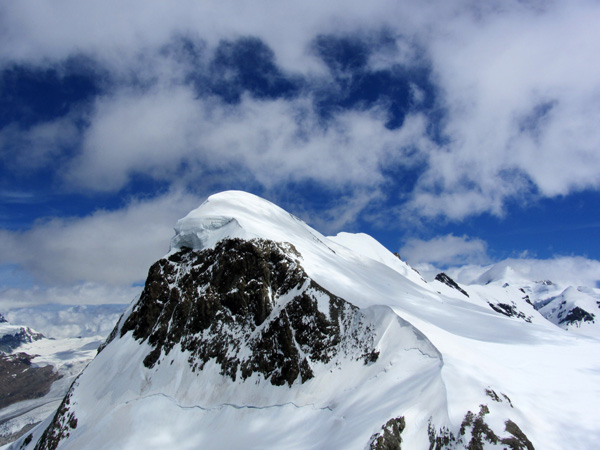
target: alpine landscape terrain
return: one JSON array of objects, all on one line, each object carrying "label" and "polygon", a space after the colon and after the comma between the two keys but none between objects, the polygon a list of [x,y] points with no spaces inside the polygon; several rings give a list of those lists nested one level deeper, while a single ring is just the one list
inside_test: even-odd
[{"label": "alpine landscape terrain", "polygon": [[[445,272],[428,281],[399,257],[366,234],[341,233],[327,237],[272,203],[242,191],[227,191],[215,195],[177,222],[169,253],[152,265],[140,296],[129,305],[95,355],[99,340],[93,336],[70,339],[71,356],[81,363],[46,373],[44,392],[51,391],[55,402],[40,423],[21,430],[20,436],[5,449],[193,449],[197,448],[294,449],[593,449],[600,440],[600,366],[598,310],[600,306],[600,290],[593,286],[566,285],[549,280],[537,280],[503,262],[488,267],[470,285],[458,283]],[[60,342],[4,322],[0,329],[8,338],[2,338],[2,364],[22,364],[42,371],[44,364],[30,365],[26,350],[39,353],[41,343],[49,342],[47,362],[57,365],[66,348],[56,349]],[[19,398],[10,407],[15,411],[28,400]]]}]

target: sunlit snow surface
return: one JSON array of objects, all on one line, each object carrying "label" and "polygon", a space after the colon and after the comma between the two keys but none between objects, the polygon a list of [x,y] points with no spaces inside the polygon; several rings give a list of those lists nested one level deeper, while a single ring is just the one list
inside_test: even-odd
[{"label": "sunlit snow surface", "polygon": [[[271,203],[243,192],[226,192],[214,196],[179,222],[172,243],[172,253],[181,247],[212,248],[225,237],[260,238],[292,243],[301,255],[299,261],[307,274],[324,288],[363,309],[376,322],[376,344],[381,355],[376,362],[366,365],[361,361],[347,361],[339,367],[325,364],[315,367],[315,378],[290,386],[274,386],[256,374],[244,381],[225,378],[210,363],[197,373],[190,372],[186,354],[175,348],[158,365],[149,370],[141,364],[150,347],[133,339],[130,333],[111,342],[88,366],[78,380],[70,402],[79,424],[64,443],[65,448],[111,449],[116,448],[241,448],[250,449],[365,448],[369,439],[390,418],[404,415],[403,449],[429,449],[427,429],[430,418],[436,427],[458,428],[467,410],[477,413],[480,404],[489,404],[489,425],[501,431],[506,418],[515,421],[538,449],[593,449],[600,440],[600,348],[598,339],[573,334],[550,323],[531,307],[531,323],[501,315],[488,307],[484,292],[472,292],[469,298],[438,283],[425,283],[418,274],[368,236],[342,234],[329,239]],[[508,396],[512,404],[495,402],[485,394],[486,387]],[[500,286],[494,296],[512,297],[511,290]],[[34,431],[31,449],[44,429],[42,425]]]}]

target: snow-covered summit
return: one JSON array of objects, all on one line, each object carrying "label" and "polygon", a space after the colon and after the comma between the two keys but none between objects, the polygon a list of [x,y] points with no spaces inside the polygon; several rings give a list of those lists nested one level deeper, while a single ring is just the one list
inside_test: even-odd
[{"label": "snow-covered summit", "polygon": [[311,229],[302,221],[271,202],[249,193],[241,191],[226,191],[211,196],[200,206],[178,221],[175,227],[176,233],[171,242],[172,251],[186,247],[196,250],[201,250],[214,247],[216,243],[226,238],[237,238],[248,239],[259,238],[271,240],[278,242],[290,242],[314,238],[316,240],[324,238],[319,233]]},{"label": "snow-covered summit", "polygon": [[421,285],[426,284],[419,274],[370,236],[363,234],[340,233],[333,237],[326,237],[300,219],[265,199],[243,191],[226,191],[211,196],[200,206],[178,221],[175,227],[175,235],[171,241],[171,252],[176,252],[185,247],[196,250],[212,248],[221,240],[234,238],[247,239],[263,239],[281,243],[286,242],[292,244],[303,257],[305,269],[309,275],[318,279],[330,279],[331,265],[338,266],[349,261],[353,266],[360,259],[363,264],[387,266],[384,271],[392,269],[413,282]]}]

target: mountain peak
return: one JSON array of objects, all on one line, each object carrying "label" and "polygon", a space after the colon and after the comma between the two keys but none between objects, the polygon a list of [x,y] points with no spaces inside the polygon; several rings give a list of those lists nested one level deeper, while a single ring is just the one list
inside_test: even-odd
[{"label": "mountain peak", "polygon": [[175,227],[176,234],[171,241],[171,249],[176,251],[184,247],[198,250],[213,248],[220,241],[227,238],[236,238],[249,239],[258,238],[271,240],[277,242],[288,242],[294,240],[294,236],[303,238],[318,234],[299,219],[272,203],[255,195],[241,191],[225,191],[211,196],[200,206],[178,221]]}]

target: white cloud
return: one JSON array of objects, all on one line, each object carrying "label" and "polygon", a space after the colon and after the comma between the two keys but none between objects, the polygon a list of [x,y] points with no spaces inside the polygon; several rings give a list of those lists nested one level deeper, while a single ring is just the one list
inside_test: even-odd
[{"label": "white cloud", "polygon": [[192,91],[181,87],[168,89],[159,89],[151,93],[121,92],[113,96],[99,98],[90,119],[90,124],[84,133],[81,154],[72,162],[66,177],[79,185],[101,191],[113,191],[122,188],[133,173],[146,173],[157,179],[173,179],[177,168],[194,149],[192,140],[195,133],[206,126],[199,107],[195,104]]},{"label": "white cloud", "polygon": [[600,9],[595,2],[559,2],[546,5],[544,9],[511,6],[479,16],[463,15],[446,23],[444,39],[431,39],[429,48],[436,76],[447,112],[447,120],[444,130],[450,142],[429,154],[429,168],[418,184],[408,210],[427,216],[444,215],[457,220],[483,211],[501,215],[506,198],[528,194],[532,189],[544,196],[564,195],[577,190],[600,187],[600,130],[596,125],[600,117],[600,68],[593,55],[600,52],[597,24],[600,19]]},{"label": "white cloud", "polygon": [[[45,2],[24,0],[0,3],[0,66],[61,67],[69,57],[89,57],[111,76],[110,87],[95,102],[72,111],[67,117],[23,129],[13,124],[0,130],[0,162],[26,171],[52,163],[69,188],[116,192],[140,173],[175,186],[187,185],[207,189],[206,180],[218,173],[220,186],[246,181],[274,197],[290,182],[320,182],[341,198],[319,219],[306,206],[294,205],[322,229],[337,231],[386,195],[404,219],[442,217],[456,220],[487,212],[502,216],[507,198],[526,201],[537,196],[564,195],[581,189],[600,189],[600,90],[599,37],[600,7],[596,1],[524,2],[520,0],[432,2],[377,0],[372,2],[322,1],[251,3],[184,0],[175,6],[161,1]],[[84,218],[56,219],[36,224],[28,232],[0,231],[0,263],[17,264],[48,284],[88,282],[121,285],[144,279],[148,266],[166,251],[175,220],[200,203],[198,197],[173,191],[154,199],[134,201],[117,211],[99,211]],[[389,131],[384,105],[336,112],[327,124],[316,114],[312,88],[330,83],[326,68],[309,47],[318,34],[370,37],[382,32],[396,41],[398,52],[383,51],[370,56],[369,65],[375,70],[399,65],[431,69],[438,111],[443,111],[442,123],[420,113],[409,113],[401,129]],[[238,105],[228,105],[215,98],[197,96],[185,77],[190,74],[206,75],[206,64],[218,42],[246,36],[258,36],[273,50],[277,67],[308,79],[308,86],[294,99],[259,100],[244,96]],[[448,234],[428,241],[409,239],[400,254],[415,264],[451,265],[488,262],[485,241]],[[557,258],[551,263],[532,260],[531,267],[559,267],[569,274],[590,273],[583,278],[592,279],[595,261]],[[197,42],[204,62],[186,61],[165,49],[182,36]],[[414,166],[424,164],[415,186],[407,185],[408,192],[389,192],[389,173],[413,175]],[[64,295],[33,290],[10,295],[32,299]],[[422,101],[429,93],[411,85],[412,98]],[[433,127],[441,130],[441,143],[434,143],[429,132]],[[87,295],[71,287],[69,298]],[[85,302],[100,301],[101,293]]]},{"label": "white cloud", "polygon": [[486,250],[487,244],[483,240],[476,238],[470,238],[466,236],[454,236],[452,233],[444,236],[439,236],[427,241],[415,238],[407,240],[405,244],[400,250],[401,257],[406,260],[409,264],[417,266],[421,264],[431,264],[439,266],[461,265],[468,262],[477,263],[484,263],[489,260]]},{"label": "white cloud", "polygon": [[308,209],[305,205],[294,202],[291,203],[291,208],[297,216],[301,217],[308,223],[324,234],[336,234],[342,230],[351,231],[347,228],[353,226],[356,219],[362,211],[372,209],[373,203],[377,204],[383,198],[383,194],[377,190],[353,190],[347,195],[342,195],[337,198],[330,207],[321,209],[317,211]]},{"label": "white cloud", "polygon": [[82,218],[56,219],[36,224],[29,230],[23,232],[0,230],[0,263],[16,264],[49,285],[69,284],[82,281],[120,285],[126,285],[145,280],[149,266],[168,251],[174,223],[202,202],[198,197],[177,192],[172,192],[151,200],[134,200],[122,209],[114,211],[97,211],[91,215]]},{"label": "white cloud", "polygon": [[[563,256],[559,255],[546,259],[540,259],[527,257],[528,252],[523,252],[520,258],[509,258],[493,263],[487,254],[487,243],[480,239],[464,236],[460,237],[449,234],[444,236],[439,236],[429,240],[411,239],[400,249],[400,255],[427,279],[432,279],[442,270],[457,282],[468,285],[479,283],[485,284],[491,278],[503,275],[508,268],[512,278],[534,281],[550,280],[555,283],[565,285],[596,287],[600,279],[600,261],[578,256]],[[486,275],[482,282],[478,279],[487,273],[492,275]]]},{"label": "white cloud", "polygon": [[67,338],[99,336],[105,338],[111,333],[127,304],[112,304],[92,305],[88,303],[83,306],[79,305],[59,304],[50,304],[31,306],[22,306],[12,309],[2,308],[2,300],[0,297],[0,307],[6,319],[13,325],[26,325],[50,338]]},{"label": "white cloud", "polygon": [[287,69],[301,72],[321,70],[320,63],[308,54],[307,46],[318,33],[367,32],[389,27],[401,30],[403,34],[412,34],[418,27],[431,21],[432,13],[437,13],[441,19],[451,13],[454,7],[448,7],[444,1],[434,5],[424,5],[388,0],[380,0],[368,3],[333,0],[326,2],[311,0],[299,3],[285,3],[269,0],[257,3],[183,0],[174,5],[158,1],[127,1],[107,0],[101,4],[85,3],[74,0],[63,0],[59,2],[39,2],[24,0],[20,2],[0,4],[0,16],[3,38],[0,44],[0,59],[38,63],[42,60],[60,60],[74,54],[91,54],[114,68],[128,67],[141,51],[150,52],[161,47],[174,36],[181,35],[199,36],[212,47],[220,40],[248,36],[256,36],[266,41],[275,52],[279,63]]},{"label": "white cloud", "polygon": [[[427,165],[413,190],[400,198],[408,201],[403,213],[421,217],[443,216],[456,220],[486,212],[501,216],[507,199],[562,195],[582,189],[600,189],[600,66],[596,63],[600,48],[597,25],[600,20],[600,6],[595,1],[534,2],[502,1],[417,2],[384,0],[372,2],[310,1],[294,4],[267,1],[251,4],[183,1],[175,7],[159,2],[104,2],[100,5],[71,1],[49,3],[24,1],[1,4],[0,61],[9,64],[15,61],[44,66],[74,55],[90,55],[121,80],[135,75],[144,81],[144,93],[117,88],[96,102],[82,139],[81,154],[69,165],[69,179],[94,190],[119,190],[135,172],[169,181],[208,169],[232,169],[234,174],[247,172],[268,189],[288,180],[318,180],[334,185],[355,184],[358,192],[381,189],[386,165],[403,163],[409,146]],[[441,125],[443,144],[433,145],[428,135],[430,117],[410,116],[402,130],[391,131],[382,126],[387,117],[376,109],[340,113],[328,127],[321,127],[308,94],[293,100],[257,101],[245,97],[239,106],[226,106],[207,98],[199,99],[183,82],[182,63],[162,51],[178,35],[206,43],[206,55],[222,40],[255,35],[273,49],[278,66],[309,77],[325,76],[323,65],[310,51],[310,43],[320,33],[368,35],[383,30],[398,40],[398,53],[374,55],[370,60],[373,68],[428,62],[436,86],[438,106],[446,114]],[[183,164],[190,170],[180,174]]]},{"label": "white cloud", "polygon": [[77,143],[79,138],[77,129],[73,122],[72,117],[64,117],[52,121],[40,123],[27,128],[21,127],[13,123],[0,129],[0,160],[8,167],[29,170],[39,168],[52,162],[54,158],[59,158],[66,148]]},{"label": "white cloud", "polygon": [[313,108],[309,97],[293,100],[258,100],[245,96],[240,105],[227,105],[213,98],[197,99],[190,88],[180,86],[141,93],[124,92],[99,100],[90,119],[90,126],[83,135],[82,153],[72,162],[67,177],[81,186],[97,190],[116,190],[124,186],[133,174],[142,173],[161,179],[172,180],[183,162],[188,166],[187,178],[201,179],[205,172],[229,167],[231,176],[237,176],[236,168],[248,171],[258,183],[267,188],[291,181],[314,180],[332,186],[377,187],[383,180],[381,166],[390,162],[411,163],[405,151],[432,145],[425,135],[426,119],[420,115],[408,116],[402,128],[395,130],[384,128],[384,112],[376,107],[368,111],[350,111],[339,114],[325,126]]},{"label": "white cloud", "polygon": [[12,288],[0,290],[0,312],[4,313],[14,308],[30,307],[47,304],[76,305],[128,304],[141,293],[142,287],[116,286],[108,284],[87,282],[66,285],[47,287],[36,286],[28,288]]}]

